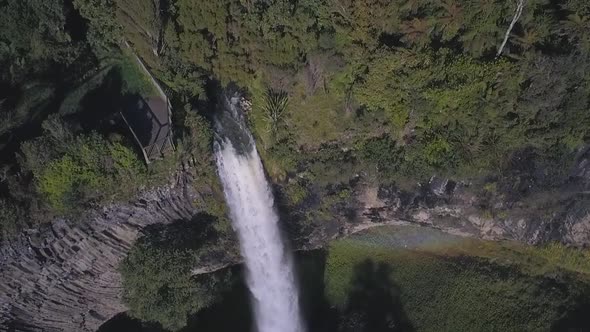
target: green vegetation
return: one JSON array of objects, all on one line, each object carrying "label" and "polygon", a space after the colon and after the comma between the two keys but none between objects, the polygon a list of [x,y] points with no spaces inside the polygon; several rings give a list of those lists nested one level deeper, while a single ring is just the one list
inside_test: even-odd
[{"label": "green vegetation", "polygon": [[[34,0],[19,1],[7,0],[0,15],[5,26],[0,33],[0,84],[3,88],[0,98],[0,171],[0,229],[3,237],[59,216],[77,219],[79,215],[90,208],[131,199],[140,191],[167,182],[182,162],[190,159],[199,163],[199,184],[203,202],[197,202],[206,210],[222,215],[224,211],[217,193],[215,174],[210,158],[212,141],[208,122],[202,119],[194,121],[195,115],[185,116],[183,107],[203,85],[199,77],[190,87],[179,88],[178,95],[171,93],[180,109],[176,114],[175,120],[179,149],[163,160],[146,167],[133,139],[118,115],[121,108],[138,95],[151,96],[156,93],[152,81],[139,65],[132,52],[123,44],[128,28],[121,25],[121,3],[113,1],[60,0],[47,4]],[[143,9],[134,13],[139,15],[151,6],[137,2],[131,5]],[[190,81],[190,76],[176,72],[171,72]]]},{"label": "green vegetation", "polygon": [[90,207],[118,200],[127,200],[137,191],[138,187],[145,184],[148,178],[148,174],[144,165],[135,152],[127,147],[131,143],[123,141],[109,141],[96,133],[85,135],[75,135],[66,123],[59,117],[55,116],[44,122],[44,135],[34,140],[23,143],[18,161],[21,171],[32,176],[31,189],[24,185],[29,180],[14,178],[9,179],[14,188],[12,197],[17,201],[21,200],[30,206],[35,204],[36,208],[29,211],[35,220],[42,220],[53,215],[68,215],[77,214]]},{"label": "green vegetation", "polygon": [[133,151],[118,143],[109,144],[103,141],[97,136],[77,138],[70,144],[62,157],[43,163],[43,169],[35,167],[34,174],[38,182],[39,191],[55,211],[62,212],[74,209],[81,203],[106,197],[111,199],[118,198],[113,196],[123,194],[122,190],[132,190],[134,177],[140,177],[146,170]]},{"label": "green vegetation", "polygon": [[73,6],[79,13],[79,15],[88,21],[87,29],[85,37],[89,45],[98,58],[108,56],[120,41],[122,37],[118,23],[114,19],[115,12],[116,8],[113,0],[94,1],[92,0],[72,0]]},{"label": "green vegetation", "polygon": [[200,215],[189,221],[175,223],[167,226],[157,225],[148,229],[147,233],[136,242],[128,255],[120,265],[124,289],[124,299],[133,316],[147,322],[156,322],[170,330],[178,330],[186,325],[188,317],[216,302],[224,291],[231,287],[232,281],[231,270],[225,269],[211,274],[193,275],[191,271],[210,255],[218,255],[223,251],[226,255],[231,247],[231,243],[220,243],[219,235],[211,228],[215,221],[211,216]]},{"label": "green vegetation", "polygon": [[[587,261],[578,260],[565,263],[557,262],[555,254],[545,250],[471,240],[466,241],[447,235],[434,235],[436,231],[406,230],[402,227],[374,229],[349,239],[337,241],[331,245],[326,268],[326,293],[329,300],[349,316],[363,318],[353,324],[358,327],[378,323],[386,317],[374,317],[369,322],[354,297],[360,290],[366,301],[389,301],[394,307],[380,310],[394,310],[388,318],[394,326],[410,326],[417,331],[547,331],[589,290],[581,281],[587,281],[590,272]],[[574,250],[568,250],[569,255],[577,255]],[[567,250],[559,249],[560,255]]]},{"label": "green vegetation", "polygon": [[125,51],[122,60],[119,65],[118,68],[120,74],[124,79],[124,85],[122,88],[122,93],[127,94],[139,94],[143,96],[152,96],[157,95],[157,91],[150,78],[143,70],[137,62],[133,55],[129,51]]},{"label": "green vegetation", "polygon": [[[164,162],[156,164],[148,170],[137,152],[133,149],[135,145],[129,136],[121,136],[122,131],[116,126],[116,114],[124,97],[132,93],[147,93],[154,90],[151,83],[133,62],[122,57],[106,60],[97,71],[89,73],[89,77],[70,82],[76,87],[56,104],[55,94],[37,94],[38,100],[19,102],[11,122],[6,123],[6,133],[21,127],[28,129],[24,140],[17,151],[18,141],[8,142],[7,154],[14,148],[12,153],[17,155],[16,161],[10,158],[4,165],[4,180],[10,190],[3,194],[3,215],[12,216],[18,211],[18,218],[3,218],[3,235],[17,231],[25,225],[51,220],[55,216],[70,216],[78,215],[89,208],[117,201],[125,201],[147,186],[166,181],[172,170]],[[38,137],[34,136],[36,124],[42,128]],[[179,158],[172,157],[173,162]],[[55,114],[48,115],[52,110]]]},{"label": "green vegetation", "polygon": [[[373,183],[394,183],[405,187],[425,180],[436,174],[460,180],[487,177],[497,177],[499,182],[519,182],[508,178],[524,151],[530,151],[532,163],[556,183],[565,179],[564,174],[579,148],[588,142],[590,116],[588,27],[589,7],[584,0],[528,0],[523,15],[515,25],[502,56],[495,56],[514,14],[515,6],[512,2],[490,1],[479,3],[417,0],[396,2],[335,0],[309,0],[292,2],[227,0],[212,2],[200,0],[178,0],[141,7],[136,1],[118,0],[118,20],[140,54],[170,89],[193,101],[204,99],[203,82],[210,76],[224,84],[233,81],[246,89],[253,106],[248,118],[268,173],[281,188],[289,208],[314,215],[320,207],[307,205],[302,192],[314,193],[322,197],[329,194],[328,186],[344,185],[359,174]],[[291,188],[294,175],[300,188]]]},{"label": "green vegetation", "polygon": [[[580,22],[587,18],[588,8],[584,1],[529,1],[522,17],[517,23],[503,57],[493,58],[513,16],[512,3],[488,2],[482,6],[458,2],[404,1],[386,4],[378,1],[299,1],[295,3],[227,0],[211,3],[199,0],[179,0],[170,3],[160,44],[167,71],[182,72],[192,65],[194,73],[210,73],[223,82],[235,81],[250,90],[253,107],[250,119],[269,173],[277,180],[283,180],[300,165],[319,163],[315,153],[328,143],[352,151],[345,170],[375,170],[374,175],[381,180],[423,179],[435,172],[464,177],[501,170],[509,156],[527,147],[534,148],[542,159],[556,161],[556,153],[571,156],[588,136],[588,89],[578,88],[588,84],[586,38],[580,36]],[[287,94],[289,103],[280,115],[282,126],[276,126],[269,110],[274,101],[267,96]],[[382,148],[383,161],[367,157]],[[144,26],[151,27],[154,15],[146,17]],[[330,181],[331,173],[317,174]]]},{"label": "green vegetation", "polygon": [[[191,165],[198,193],[195,206],[217,217],[213,229],[222,232],[230,229],[211,153],[213,136],[208,120],[197,113],[211,107],[206,88],[235,82],[246,90],[253,107],[247,115],[266,168],[279,190],[278,204],[297,221],[296,236],[306,237],[313,223],[327,222],[338,212],[347,211],[355,200],[353,179],[379,183],[414,184],[439,173],[459,179],[488,179],[485,194],[502,196],[513,170],[538,171],[555,184],[567,178],[568,163],[590,137],[590,6],[587,0],[528,0],[501,56],[495,56],[514,14],[514,2],[508,1],[246,0],[101,0],[5,0],[0,16],[0,87],[0,230],[4,234],[60,216],[74,217],[90,207],[131,198],[139,191],[165,182],[181,163]],[[351,240],[336,243],[330,255],[328,281],[330,299],[351,315],[342,328],[351,329],[369,313],[347,305],[346,297],[355,291],[350,286],[357,265],[369,272],[367,277],[388,282],[377,291],[398,296],[406,313],[390,312],[402,325],[412,323],[416,329],[477,330],[487,324],[502,329],[545,329],[570,302],[570,291],[541,287],[548,280],[547,273],[586,274],[588,255],[555,245],[537,249],[463,241],[460,247],[404,251]],[[141,240],[122,266],[127,300],[135,315],[177,329],[190,315],[214,301],[218,282],[190,277],[190,266],[203,255],[203,247],[175,247],[153,238]],[[117,112],[125,99],[135,94],[152,95],[151,82],[122,43],[126,41],[162,83],[175,108],[174,119],[177,150],[165,160],[144,167],[127,134],[118,124]]]},{"label": "green vegetation", "polygon": [[11,189],[11,195],[0,204],[2,228],[7,234],[22,227],[27,220],[34,223],[47,221],[56,216],[77,217],[88,209],[111,203],[130,200],[141,190],[168,182],[171,174],[177,171],[180,162],[190,160],[196,168],[195,172],[198,178],[195,184],[201,192],[201,201],[194,203],[198,206],[223,220],[219,227],[226,227],[225,211],[220,188],[211,156],[212,133],[206,120],[196,113],[188,113],[185,118],[185,124],[182,128],[184,133],[176,151],[170,153],[165,159],[157,161],[146,167],[138,152],[132,149],[135,145],[131,139],[112,132],[107,138],[97,132],[79,133],[73,130],[72,123],[57,115],[52,116],[43,123],[43,136],[23,143],[18,158],[18,167],[27,177],[8,176],[7,182]]},{"label": "green vegetation", "polygon": [[[9,1],[2,17],[10,23],[0,34],[0,60],[3,65],[2,82],[8,86],[6,96],[0,96],[1,133],[8,133],[30,123],[41,124],[57,107],[60,115],[93,114],[92,121],[103,120],[116,109],[116,100],[99,111],[90,106],[98,95],[153,94],[150,82],[121,44],[126,39],[167,90],[176,108],[174,120],[181,138],[186,136],[185,115],[207,98],[204,87],[211,77],[224,84],[233,81],[246,88],[253,105],[248,117],[269,175],[284,188],[291,206],[305,202],[303,192],[329,193],[325,186],[343,184],[361,172],[374,182],[415,183],[436,174],[450,175],[458,179],[509,174],[512,156],[529,150],[544,172],[560,179],[577,149],[588,141],[589,74],[588,5],[584,0],[528,0],[523,15],[515,25],[502,56],[495,55],[513,16],[513,3],[492,1],[479,4],[450,0],[442,2],[419,0],[393,2],[336,0],[306,0],[297,2],[224,0],[215,2],[199,0],[154,1],[147,4],[138,0],[76,1],[61,0],[44,7],[37,0]],[[295,174],[301,177],[298,190],[289,189],[287,184]],[[320,188],[310,188],[311,183],[320,184]],[[207,156],[211,146],[202,151]],[[62,160],[62,170],[69,161]]]}]

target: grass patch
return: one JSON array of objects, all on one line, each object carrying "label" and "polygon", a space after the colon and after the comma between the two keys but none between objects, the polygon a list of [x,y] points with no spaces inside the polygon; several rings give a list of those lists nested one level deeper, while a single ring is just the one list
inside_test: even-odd
[{"label": "grass patch", "polygon": [[403,308],[403,316],[416,331],[538,331],[549,330],[554,323],[564,316],[565,312],[586,287],[576,280],[579,275],[565,272],[564,266],[569,266],[571,271],[587,273],[586,263],[577,259],[564,264],[556,258],[566,256],[562,247],[516,249],[514,245],[497,244],[479,241],[477,247],[474,241],[426,233],[425,238],[416,238],[422,229],[410,229],[410,234],[394,234],[402,228],[372,230],[345,240],[336,241],[331,245],[325,275],[327,297],[331,302],[349,314],[354,293],[359,289],[359,280],[380,281],[379,293],[386,292],[395,298],[392,303],[399,303]]},{"label": "grass patch", "polygon": [[295,130],[292,131],[296,136],[297,145],[316,148],[323,142],[327,142],[341,139],[350,121],[350,117],[345,114],[341,97],[334,94],[319,92],[306,98],[300,94],[289,107],[289,111]]},{"label": "grass patch", "polygon": [[119,71],[124,84],[122,88],[122,94],[134,94],[136,93],[145,96],[152,96],[157,94],[157,91],[149,75],[142,69],[140,65],[134,57],[128,50],[124,50],[122,59],[118,66]]},{"label": "grass patch", "polygon": [[373,228],[353,236],[348,240],[366,245],[395,249],[403,248],[420,250],[450,257],[471,256],[493,261],[497,264],[507,266],[516,265],[520,269],[531,275],[542,275],[561,270],[580,274],[580,278],[590,277],[590,250],[571,248],[558,243],[553,243],[543,246],[526,246],[516,242],[485,241],[446,234],[434,229],[410,226],[385,226]]}]

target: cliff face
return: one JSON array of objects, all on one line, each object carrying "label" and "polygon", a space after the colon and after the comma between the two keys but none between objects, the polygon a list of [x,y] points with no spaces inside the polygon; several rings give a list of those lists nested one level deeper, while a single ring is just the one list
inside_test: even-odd
[{"label": "cliff face", "polygon": [[0,247],[0,330],[33,331],[95,331],[102,323],[118,313],[126,310],[121,298],[121,281],[117,268],[119,261],[123,259],[143,227],[150,224],[171,222],[175,220],[190,218],[195,212],[192,202],[199,199],[199,195],[192,190],[188,173],[182,173],[169,186],[143,194],[134,204],[115,205],[90,213],[86,220],[74,223],[58,220],[49,226],[23,234]]},{"label": "cliff face", "polygon": [[[582,247],[590,245],[590,215],[587,210],[589,203],[587,199],[570,197],[565,199],[558,199],[540,211],[538,205],[525,202],[519,202],[510,207],[506,207],[506,202],[497,202],[490,208],[482,208],[484,199],[474,194],[468,184],[455,183],[448,179],[434,178],[417,193],[408,194],[393,187],[365,187],[359,193],[358,199],[362,213],[359,224],[345,229],[345,233],[380,224],[415,224],[438,229],[453,234],[491,240],[512,240],[533,245],[556,241],[564,244]],[[557,193],[543,193],[550,196]]]},{"label": "cliff face", "polygon": [[[189,219],[199,212],[194,203],[203,198],[193,189],[191,172],[185,171],[166,187],[146,193],[133,203],[114,205],[99,211],[91,212],[85,220],[74,223],[58,220],[42,229],[28,231],[0,248],[0,330],[33,331],[94,331],[103,323],[118,313],[126,310],[121,297],[121,282],[117,267],[143,229],[148,225]],[[440,229],[450,233],[493,240],[508,239],[533,244],[556,241],[577,246],[590,246],[590,217],[588,213],[590,181],[590,150],[581,152],[565,180],[551,189],[544,188],[541,179],[521,174],[516,177],[518,195],[508,195],[509,191],[497,189],[505,185],[498,181],[496,191],[480,183],[457,183],[452,180],[434,177],[414,191],[408,192],[391,185],[374,186],[363,182],[362,177],[354,180],[351,186],[353,194],[347,204],[332,212],[333,220],[304,227],[306,231],[294,241],[295,248],[304,249],[322,247],[331,239],[373,226],[385,224],[414,224]],[[206,273],[239,261],[234,256],[221,259],[217,258],[195,267],[195,273]],[[290,223],[289,218],[283,218],[283,222]]]},{"label": "cliff face", "polygon": [[410,191],[402,190],[393,185],[383,185],[377,186],[363,183],[362,178],[351,185],[355,196],[347,205],[331,212],[337,217],[334,222],[323,227],[316,227],[308,237],[311,241],[302,245],[313,247],[315,243],[324,241],[370,227],[385,224],[411,224],[436,228],[449,233],[491,240],[512,240],[533,245],[554,241],[578,247],[590,247],[590,159],[590,148],[585,148],[579,153],[570,169],[558,180],[538,166],[530,165],[525,171],[518,170],[504,179],[484,179],[477,182],[456,182],[451,179],[433,176],[428,183],[420,184],[417,190]]}]

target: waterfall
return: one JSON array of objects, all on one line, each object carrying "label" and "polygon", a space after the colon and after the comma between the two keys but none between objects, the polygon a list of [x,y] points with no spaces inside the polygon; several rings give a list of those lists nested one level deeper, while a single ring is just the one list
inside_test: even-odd
[{"label": "waterfall", "polygon": [[237,233],[246,267],[246,280],[251,293],[256,327],[258,332],[300,332],[304,330],[301,320],[298,295],[291,255],[285,248],[278,225],[279,218],[275,210],[273,196],[266,179],[264,171],[252,137],[245,126],[238,104],[240,99],[238,95],[223,98],[224,109],[216,120],[216,135],[215,152],[219,175],[223,186],[233,226]]}]

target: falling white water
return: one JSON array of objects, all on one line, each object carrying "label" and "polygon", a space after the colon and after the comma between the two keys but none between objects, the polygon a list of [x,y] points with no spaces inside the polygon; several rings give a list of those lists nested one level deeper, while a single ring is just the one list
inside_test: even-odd
[{"label": "falling white water", "polygon": [[[303,332],[303,328],[299,308],[299,302],[293,269],[291,255],[285,249],[278,226],[278,216],[274,208],[273,197],[266,179],[259,156],[254,146],[252,138],[240,124],[239,126],[242,131],[242,139],[247,139],[245,151],[237,151],[229,138],[220,138],[216,144],[216,157],[219,173],[234,226],[238,234],[242,253],[247,269],[247,283],[251,293],[257,332]],[[219,121],[217,126],[222,126]]]}]

